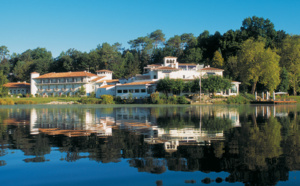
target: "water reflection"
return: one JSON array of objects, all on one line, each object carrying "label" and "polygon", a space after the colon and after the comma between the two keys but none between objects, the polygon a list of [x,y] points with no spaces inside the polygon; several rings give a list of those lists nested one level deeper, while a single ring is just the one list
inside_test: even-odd
[{"label": "water reflection", "polygon": [[[280,106],[242,106],[238,107],[216,106],[151,107],[111,107],[105,108],[69,107],[46,107],[20,108],[12,107],[0,109],[0,140],[1,144],[0,157],[9,156],[6,149],[21,149],[24,153],[26,163],[52,161],[44,156],[51,153],[53,147],[66,154],[61,161],[74,162],[80,159],[87,158],[92,161],[106,163],[119,162],[123,159],[128,159],[129,166],[134,167],[140,172],[145,172],[161,174],[168,170],[177,171],[227,172],[231,174],[224,181],[231,182],[240,182],[252,184],[275,184],[279,181],[289,180],[289,171],[300,169],[300,132],[299,128],[300,120],[300,110],[298,105],[282,105]],[[4,160],[0,160],[0,166],[8,165]]]}]

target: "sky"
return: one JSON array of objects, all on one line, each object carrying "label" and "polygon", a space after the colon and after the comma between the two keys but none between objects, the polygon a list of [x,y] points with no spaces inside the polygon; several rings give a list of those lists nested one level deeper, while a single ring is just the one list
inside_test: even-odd
[{"label": "sky", "polygon": [[275,26],[275,30],[283,30],[289,34],[300,35],[300,15],[299,11],[300,5],[300,0],[102,0],[0,0],[0,46],[5,45],[11,53],[22,53],[29,49],[34,49],[38,47],[45,48],[52,53],[53,57],[57,57],[61,52],[72,48],[84,52],[88,52],[104,42],[111,44],[118,42],[125,48],[129,48],[128,41],[144,36],[158,29],[162,30],[167,39],[176,35],[180,35],[184,33],[193,33],[197,38],[204,30],[208,30],[213,35],[217,30],[222,34],[231,29],[235,30],[240,28],[244,19],[248,17],[256,16],[270,19]]}]

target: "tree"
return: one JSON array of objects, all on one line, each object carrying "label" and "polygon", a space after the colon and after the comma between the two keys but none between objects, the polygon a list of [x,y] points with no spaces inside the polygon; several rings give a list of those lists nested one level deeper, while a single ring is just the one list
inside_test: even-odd
[{"label": "tree", "polygon": [[78,91],[79,95],[86,95],[86,91],[84,87],[85,86],[81,86],[79,90]]},{"label": "tree", "polygon": [[9,51],[7,47],[3,45],[1,46],[0,47],[0,62],[4,59],[9,57]]},{"label": "tree", "polygon": [[224,60],[221,53],[219,51],[215,51],[214,56],[211,62],[212,62],[212,66],[215,67],[222,68],[224,64]]},{"label": "tree", "polygon": [[235,80],[237,79],[239,75],[238,62],[237,56],[230,56],[225,63],[225,71],[224,75],[229,76],[233,79]]},{"label": "tree", "polygon": [[277,91],[283,92],[287,92],[289,88],[289,82],[288,73],[285,67],[284,66],[281,70],[281,72],[280,77],[281,81],[277,89],[279,90]]},{"label": "tree", "polygon": [[204,90],[210,91],[209,92],[214,94],[218,91],[227,90],[230,88],[231,88],[231,81],[220,76],[214,75],[216,76],[210,76],[206,79],[202,79],[201,88]]},{"label": "tree", "polygon": [[135,59],[133,54],[131,52],[127,51],[124,57],[125,63],[125,71],[126,69],[125,76],[126,78],[134,76],[140,72],[139,67],[139,63],[138,59]]},{"label": "tree", "polygon": [[156,49],[159,44],[163,44],[163,43],[165,40],[165,34],[163,34],[162,30],[159,30],[159,29],[151,33],[149,37],[153,40],[155,44],[155,47]]},{"label": "tree", "polygon": [[252,38],[247,40],[242,44],[240,52],[238,54],[238,66],[240,70],[240,75],[241,79],[244,83],[248,85],[252,85],[252,95],[255,92],[257,83],[259,82],[263,84],[272,92],[277,87],[280,82],[279,74],[280,70],[279,65],[280,56],[279,56],[274,52],[270,49],[265,49],[265,41],[256,41]]},{"label": "tree", "polygon": [[8,92],[7,88],[5,87],[2,86],[8,82],[8,81],[6,77],[3,73],[3,71],[0,71],[0,98],[2,95],[6,95]]},{"label": "tree", "polygon": [[296,95],[298,90],[299,92],[300,90],[299,86],[300,80],[300,36],[297,35],[293,36],[289,36],[283,41],[281,51],[281,57],[280,64],[281,66],[286,68],[288,72],[289,75],[290,85],[293,89],[293,94]]},{"label": "tree", "polygon": [[249,17],[243,20],[241,30],[242,31],[245,38],[245,40],[252,37],[256,39],[257,39],[260,37],[261,37],[265,38],[266,46],[266,47],[270,47],[277,34],[276,30],[274,28],[274,24],[268,19],[261,18],[254,16],[253,17]]}]

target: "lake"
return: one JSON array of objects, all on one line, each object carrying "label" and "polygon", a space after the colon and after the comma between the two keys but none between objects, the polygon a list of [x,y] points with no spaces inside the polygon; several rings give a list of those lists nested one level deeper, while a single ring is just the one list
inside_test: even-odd
[{"label": "lake", "polygon": [[300,171],[300,105],[270,105],[256,106],[252,105],[230,106],[225,105],[207,106],[174,105],[166,106],[140,105],[115,105],[111,106],[95,105],[16,105],[14,106],[0,106],[0,171],[1,185],[86,185],[90,184],[103,185],[212,185],[300,185]]}]

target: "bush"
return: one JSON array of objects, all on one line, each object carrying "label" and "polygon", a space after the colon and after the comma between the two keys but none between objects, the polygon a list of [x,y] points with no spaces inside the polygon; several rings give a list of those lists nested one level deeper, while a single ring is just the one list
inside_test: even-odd
[{"label": "bush", "polygon": [[91,92],[89,97],[93,98],[97,97],[96,96],[95,92]]},{"label": "bush", "polygon": [[177,103],[180,104],[187,104],[190,102],[183,96],[179,96],[177,99]]},{"label": "bush", "polygon": [[114,96],[108,95],[102,95],[101,98],[102,99],[101,104],[115,104],[113,97]]},{"label": "bush", "polygon": [[20,93],[16,95],[20,97],[20,98],[24,96]]},{"label": "bush", "polygon": [[0,105],[14,105],[15,104],[14,101],[8,98],[4,98],[6,99],[0,99]]},{"label": "bush", "polygon": [[28,100],[18,100],[14,103],[17,104],[19,105],[20,104],[37,104],[37,102],[36,101]]},{"label": "bush", "polygon": [[83,104],[100,104],[101,102],[101,100],[97,98],[93,98],[83,97],[77,101]]},{"label": "bush", "polygon": [[150,102],[154,104],[157,104],[158,103],[160,99],[159,94],[159,92],[154,92],[156,93],[152,93],[150,96]]},{"label": "bush", "polygon": [[62,94],[61,97],[63,98],[68,97],[66,95]]},{"label": "bush", "polygon": [[169,96],[167,100],[167,104],[177,104],[177,99],[176,95],[172,95],[174,96]]},{"label": "bush", "polygon": [[255,101],[255,95],[247,93],[242,93],[244,94],[240,94],[243,96],[247,99],[251,101]]},{"label": "bush", "polygon": [[232,96],[228,97],[227,101],[225,101],[229,104],[247,104],[251,101],[249,100],[243,96],[241,95],[237,95],[239,96]]}]

